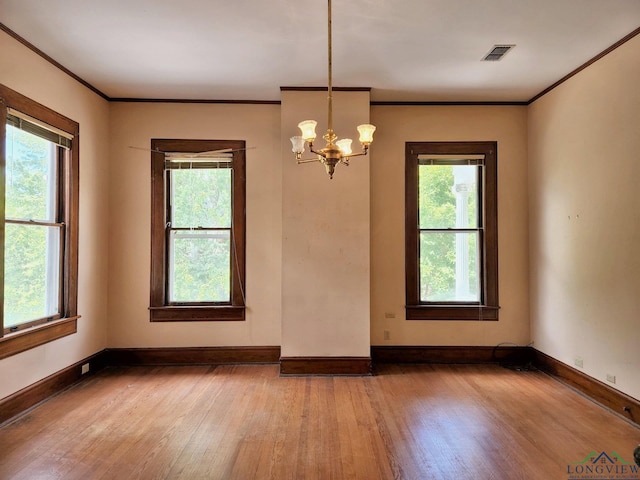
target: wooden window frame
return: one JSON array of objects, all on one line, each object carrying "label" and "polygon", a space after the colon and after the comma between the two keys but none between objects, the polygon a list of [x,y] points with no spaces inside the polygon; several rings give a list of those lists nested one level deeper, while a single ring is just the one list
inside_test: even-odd
[{"label": "wooden window frame", "polygon": [[[498,298],[497,175],[497,141],[486,142],[406,142],[405,149],[405,264],[406,286],[406,320],[498,320],[499,303]],[[482,186],[483,214],[483,231],[480,257],[482,261],[480,266],[481,288],[480,302],[457,302],[445,303],[425,302],[420,300],[419,285],[419,259],[418,174],[419,156],[424,154],[441,155],[484,155],[484,181]]]},{"label": "wooden window frame", "polygon": [[9,108],[20,112],[73,136],[69,152],[66,156],[60,178],[59,197],[62,209],[61,215],[64,226],[64,239],[62,253],[61,310],[60,315],[41,319],[20,325],[16,331],[6,331],[3,320],[0,325],[0,359],[13,355],[77,332],[77,319],[81,317],[77,314],[78,272],[79,164],[79,124],[72,120],[52,110],[5,86],[0,83],[0,264],[0,311],[3,312],[4,298],[4,280],[5,198],[6,135],[7,113]]},{"label": "wooden window frame", "polygon": [[[245,256],[246,234],[245,208],[246,202],[246,164],[245,141],[235,140],[195,140],[173,139],[151,139],[151,249],[150,322],[198,321],[245,321]],[[231,288],[231,301],[227,303],[201,303],[170,305],[167,299],[167,275],[166,194],[165,153],[198,153],[230,149],[232,153],[232,228],[233,232],[232,241],[236,245],[232,247],[231,267],[232,271]]]}]

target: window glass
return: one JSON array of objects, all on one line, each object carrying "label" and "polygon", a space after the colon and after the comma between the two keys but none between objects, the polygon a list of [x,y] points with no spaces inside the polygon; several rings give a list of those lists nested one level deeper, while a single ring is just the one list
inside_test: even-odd
[{"label": "window glass", "polygon": [[8,218],[30,220],[55,221],[56,212],[57,164],[57,147],[54,143],[7,124],[6,139],[6,173],[5,216]]},{"label": "window glass", "polygon": [[59,314],[60,278],[60,247],[61,227],[34,225],[26,225],[7,223],[5,229],[4,325],[6,329],[30,321]]},{"label": "window glass", "polygon": [[479,302],[478,280],[479,276],[477,258],[479,235],[478,231],[455,232],[459,230],[477,229],[479,223],[477,181],[480,176],[480,166],[468,165],[442,165],[429,163],[418,165],[418,205],[420,234],[419,239],[420,262],[419,266],[420,302]]},{"label": "window glass", "polygon": [[168,215],[170,220],[168,252],[169,264],[168,299],[170,303],[231,302],[231,250],[232,168],[182,168],[168,170],[171,200]]},{"label": "window glass", "polygon": [[480,167],[464,165],[418,165],[419,183],[419,225],[421,229],[428,228],[438,229],[451,228],[476,228],[478,224],[478,205],[477,198],[478,192],[477,183]]},{"label": "window glass", "polygon": [[36,320],[59,315],[61,307],[60,284],[62,253],[62,224],[57,222],[57,207],[58,189],[57,168],[59,147],[53,142],[7,124],[6,137],[6,161],[4,277],[4,328],[12,329],[19,325]]},{"label": "window glass", "polygon": [[172,200],[171,205],[171,225],[176,228],[183,227],[218,227],[231,228],[231,168],[195,168],[193,169],[176,169],[170,171]]},{"label": "window glass", "polygon": [[172,230],[170,234],[169,249],[169,286],[170,302],[230,302],[231,284],[231,251],[230,230]]},{"label": "window glass", "polygon": [[479,302],[477,253],[478,253],[478,232],[468,232],[464,233],[421,231],[420,236],[420,302]]}]

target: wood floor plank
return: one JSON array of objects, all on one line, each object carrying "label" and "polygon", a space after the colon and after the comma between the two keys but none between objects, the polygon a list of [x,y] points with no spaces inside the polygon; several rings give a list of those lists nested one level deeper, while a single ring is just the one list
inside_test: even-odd
[{"label": "wood floor plank", "polygon": [[518,372],[491,365],[402,365],[383,365],[373,377],[278,377],[278,365],[120,367],[107,369],[56,396],[0,429],[0,479],[271,479],[275,480],[378,479],[539,479],[568,479],[567,470],[593,452],[614,452],[631,462],[633,449],[640,441],[640,429],[540,372]]}]

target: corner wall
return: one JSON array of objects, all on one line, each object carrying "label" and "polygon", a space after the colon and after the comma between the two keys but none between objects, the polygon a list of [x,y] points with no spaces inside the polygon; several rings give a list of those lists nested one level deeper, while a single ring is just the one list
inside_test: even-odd
[{"label": "corner wall", "polygon": [[5,33],[0,31],[0,83],[78,122],[80,126],[80,147],[79,270],[78,313],[83,317],[78,320],[78,332],[74,334],[7,358],[0,361],[0,398],[7,396],[95,353],[104,349],[107,345],[106,335],[107,329],[108,230],[107,221],[109,208],[108,187],[109,170],[108,139],[109,103],[55,67]]},{"label": "corner wall", "polygon": [[[640,177],[640,36],[636,36],[535,102],[529,108],[530,274],[532,336],[537,349],[575,368],[576,358],[582,359],[584,372],[636,398],[640,398],[640,317],[640,208],[639,182]],[[607,382],[607,374],[616,376],[616,384]]]}]

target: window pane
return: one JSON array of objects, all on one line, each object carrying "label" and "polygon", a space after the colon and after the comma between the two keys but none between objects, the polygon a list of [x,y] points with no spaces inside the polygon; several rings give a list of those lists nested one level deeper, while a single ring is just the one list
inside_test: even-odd
[{"label": "window pane", "polygon": [[419,198],[419,229],[474,228],[478,226],[478,198],[477,180],[480,166],[454,165],[418,165]]},{"label": "window pane", "polygon": [[189,227],[231,228],[231,168],[217,168],[215,169],[189,169],[171,170],[169,174],[171,178],[172,210],[172,228]]},{"label": "window pane", "polygon": [[4,328],[7,328],[36,319],[52,316],[59,313],[60,271],[60,249],[61,227],[33,225],[23,225],[7,223],[5,229]]},{"label": "window pane", "polygon": [[478,243],[479,237],[477,232],[464,233],[446,232],[422,232],[420,234],[420,302],[479,302],[478,287]]},{"label": "window pane", "polygon": [[57,186],[56,173],[56,154],[57,148],[55,144],[42,138],[11,126],[7,124],[6,149],[6,218],[29,219],[54,222],[56,215],[56,190]]},{"label": "window pane", "polygon": [[221,231],[171,231],[170,235],[169,268],[169,302],[230,302],[231,268],[230,230]]}]

